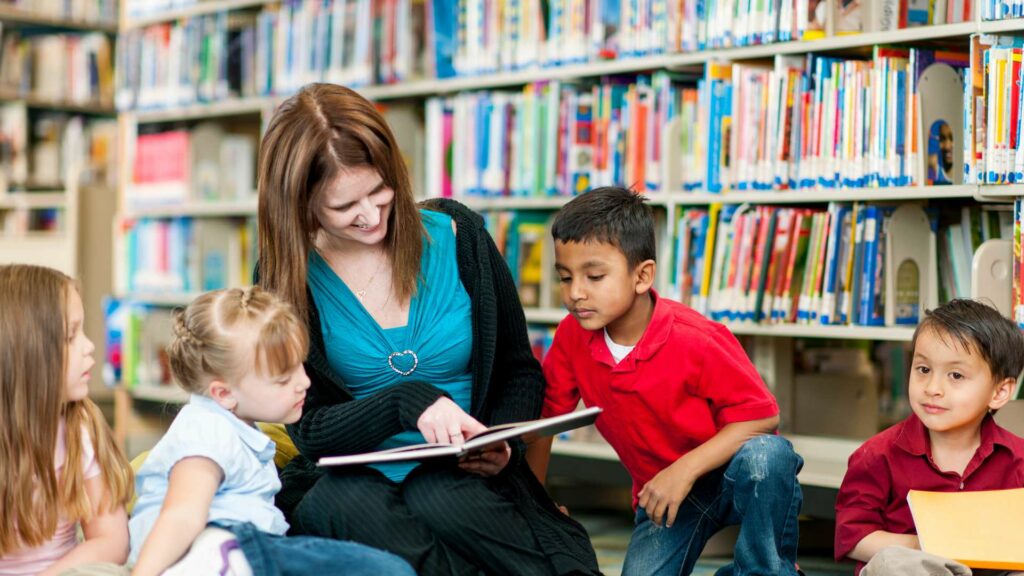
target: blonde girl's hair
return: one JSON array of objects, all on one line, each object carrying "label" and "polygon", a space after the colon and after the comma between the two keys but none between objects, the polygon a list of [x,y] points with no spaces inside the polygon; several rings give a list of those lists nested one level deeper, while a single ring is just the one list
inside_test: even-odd
[{"label": "blonde girl's hair", "polygon": [[241,378],[250,368],[271,376],[282,375],[305,360],[308,349],[308,335],[304,324],[300,322],[290,306],[270,293],[256,286],[243,289],[239,288],[219,290],[200,295],[184,309],[176,309],[173,314],[174,337],[167,350],[173,378],[188,392],[203,394],[214,380],[229,382]]},{"label": "blonde girl's hair", "polygon": [[320,228],[314,209],[324,191],[343,170],[367,166],[375,170],[394,194],[384,246],[391,262],[396,295],[404,300],[415,293],[419,276],[424,229],[414,198],[407,168],[395,138],[385,119],[370,102],[352,90],[334,84],[312,83],[279,105],[263,137],[258,158],[259,285],[277,294],[293,306],[302,319],[307,319],[308,309],[306,287],[307,259]]},{"label": "blonde girl's hair", "polygon": [[[23,265],[2,265],[0,269],[0,512],[0,557],[15,551],[41,545],[54,535],[60,517],[72,522],[91,520],[94,510],[113,511],[132,499],[134,483],[132,471],[122,452],[114,442],[109,428],[97,406],[87,398],[72,402],[66,402],[66,370],[70,327],[67,321],[68,299],[75,286],[69,277],[51,268]],[[106,492],[106,501],[94,504],[88,500],[83,475],[83,431],[89,434]],[[60,477],[56,473],[54,461],[61,417],[65,422],[66,457]],[[54,357],[55,351],[63,351],[59,361]]]}]

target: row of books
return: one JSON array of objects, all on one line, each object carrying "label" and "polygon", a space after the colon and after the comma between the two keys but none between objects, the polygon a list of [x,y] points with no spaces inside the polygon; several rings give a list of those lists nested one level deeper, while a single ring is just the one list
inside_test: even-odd
[{"label": "row of books", "polygon": [[554,257],[550,229],[553,214],[547,211],[531,210],[505,210],[484,212],[485,223],[500,252],[503,256],[517,286],[522,306],[530,308],[556,308],[561,306],[558,284],[554,277]]},{"label": "row of books", "polygon": [[59,102],[113,106],[114,73],[110,37],[100,32],[47,34],[28,33],[17,29],[5,29],[0,25],[3,30],[0,42],[0,85],[20,95]]},{"label": "row of books", "polygon": [[30,114],[24,102],[14,101],[0,104],[0,172],[7,189],[21,189],[27,187],[63,188],[68,169],[74,164],[82,183],[112,183],[116,177],[115,167],[117,126],[115,119],[90,118],[50,112]]},{"label": "row of books", "polygon": [[[683,174],[698,174],[699,178],[684,176],[684,186],[712,191],[855,187],[883,187],[960,182],[953,160],[960,116],[944,117],[939,113],[951,109],[960,112],[958,72],[967,66],[967,54],[912,48],[876,46],[870,61],[813,55],[804,57],[776,56],[773,65],[710,63],[698,88],[696,112],[683,117],[686,123],[694,122],[696,143],[687,145],[696,152],[687,159],[691,165]],[[949,127],[945,157],[937,138],[925,128],[942,121]],[[954,91],[931,80],[942,69],[954,75]],[[698,141],[707,141],[707,151],[702,150]]]},{"label": "row of books", "polygon": [[65,213],[62,209],[48,208],[44,209],[22,208],[15,208],[11,209],[0,209],[0,238],[22,238],[28,234],[37,235],[55,235],[63,233],[66,223]]},{"label": "row of books", "polygon": [[222,124],[211,122],[202,122],[189,129],[177,129],[139,135],[135,141],[131,188],[126,196],[126,208],[133,210],[184,203],[249,199],[255,196],[255,176],[256,134],[228,132]]},{"label": "row of books", "polygon": [[1020,88],[1024,77],[1024,68],[1020,65],[1024,57],[1024,37],[977,35],[971,38],[970,55],[970,67],[964,87],[964,128],[973,130],[973,137],[964,142],[964,168],[965,180],[972,183],[998,184],[1024,182],[1024,126],[1021,112],[1024,107],[1024,91]]},{"label": "row of books", "polygon": [[105,337],[104,382],[109,386],[122,385],[129,389],[141,386],[169,386],[173,384],[166,350],[174,333],[170,309],[157,307],[127,300],[108,298],[103,302],[106,333]]},{"label": "row of books", "polygon": [[117,0],[1,0],[0,5],[28,13],[58,19],[111,22],[117,21]]},{"label": "row of books", "polygon": [[830,203],[826,209],[765,206],[718,206],[682,209],[678,215],[670,293],[712,319],[737,323],[787,323],[872,326],[917,324],[925,308],[955,297],[969,297],[972,292],[970,271],[974,251],[984,240],[1010,237],[1011,230],[1008,212],[984,213],[976,207],[957,210],[925,210],[914,204],[897,206],[854,203]]},{"label": "row of books", "polygon": [[1024,241],[1024,199],[1018,197],[1013,204],[1013,224],[1011,256],[1012,264],[1012,278],[1011,297],[1012,315],[1019,328],[1024,329],[1024,249],[1022,245]]},{"label": "row of books", "polygon": [[[224,12],[129,30],[119,36],[117,98],[120,109],[143,109],[180,106],[232,97],[288,95],[309,82],[322,81],[357,86],[403,82],[417,78],[443,78],[638,56],[814,38],[833,33],[882,30],[971,20],[975,4],[967,0],[771,0],[729,0],[725,2],[653,0],[516,0],[501,4],[493,0],[324,0],[320,1],[286,0],[257,10]],[[165,2],[140,3],[140,11],[160,11]]]},{"label": "row of books", "polygon": [[[959,74],[968,64],[968,54],[912,48],[876,47],[871,61],[818,56],[777,56],[772,64],[709,63],[702,78],[665,73],[593,83],[535,83],[518,92],[488,91],[427,100],[426,135],[432,155],[427,163],[427,193],[438,196],[544,196],[580,193],[594,186],[625,183],[645,192],[702,190],[711,191],[903,186],[960,182],[956,145],[963,146]],[[953,85],[932,81],[937,69],[954,74]]]},{"label": "row of books", "polygon": [[553,342],[556,326],[550,325],[538,325],[530,324],[528,327],[528,336],[533,354],[537,360],[542,362]]},{"label": "row of books", "polygon": [[325,0],[321,1],[289,0],[266,6],[257,12],[222,12],[129,30],[118,37],[118,58],[117,103],[119,109],[145,109],[180,106],[229,98],[291,94],[307,83],[319,81],[355,86],[394,83],[425,75],[422,28],[425,15],[423,3],[410,0]]},{"label": "row of books", "polygon": [[439,71],[448,69],[447,57],[451,54],[450,70],[453,75],[469,75],[602,60],[819,38],[834,34],[893,30],[899,28],[972,21],[975,3],[968,0],[730,0],[719,1],[625,0],[610,2],[599,0],[513,0],[499,9],[493,0],[428,0],[428,14],[450,14],[458,11],[457,24],[429,17],[427,48]]},{"label": "row of books", "polygon": [[123,221],[114,247],[121,267],[115,274],[115,293],[122,294],[137,292],[175,294],[198,292],[249,284],[256,259],[256,218],[185,218],[155,219],[143,218]]},{"label": "row of books", "polygon": [[981,15],[983,20],[1002,20],[1020,18],[1024,17],[1024,1],[1020,0],[981,0]]},{"label": "row of books", "polygon": [[429,144],[425,178],[427,194],[446,197],[485,196],[536,196],[575,195],[597,186],[625,183],[642,192],[701,189],[709,147],[707,133],[699,124],[699,89],[681,82],[679,77],[663,71],[650,76],[616,79],[598,83],[541,82],[528,85],[520,92],[486,91],[429,99],[426,105],[426,137]]}]

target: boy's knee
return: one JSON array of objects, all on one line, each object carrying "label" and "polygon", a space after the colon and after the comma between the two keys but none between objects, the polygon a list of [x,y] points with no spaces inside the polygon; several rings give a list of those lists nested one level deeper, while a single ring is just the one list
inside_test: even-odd
[{"label": "boy's knee", "polygon": [[781,436],[773,435],[761,435],[746,441],[734,457],[727,474],[732,477],[741,476],[746,479],[756,482],[774,479],[774,480],[793,479],[802,466],[802,459],[795,453],[790,442]]}]

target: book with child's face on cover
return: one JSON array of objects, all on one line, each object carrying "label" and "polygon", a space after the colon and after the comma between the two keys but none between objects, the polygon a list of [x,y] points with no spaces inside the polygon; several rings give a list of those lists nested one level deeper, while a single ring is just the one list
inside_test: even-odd
[{"label": "book with child's face on cover", "polygon": [[603,409],[596,407],[591,407],[560,416],[524,422],[504,424],[491,427],[477,434],[461,444],[427,443],[362,454],[324,457],[319,459],[318,466],[333,466],[354,465],[413,460],[421,460],[438,457],[460,457],[478,451],[484,450],[511,439],[520,438],[528,442],[536,438],[547,436],[593,424]]},{"label": "book with child's face on cover", "polygon": [[1024,570],[1024,548],[1020,544],[1020,536],[1024,523],[1024,488],[1017,489],[963,492],[932,492],[912,490],[907,495],[922,551],[957,561],[969,567],[1002,570]]}]

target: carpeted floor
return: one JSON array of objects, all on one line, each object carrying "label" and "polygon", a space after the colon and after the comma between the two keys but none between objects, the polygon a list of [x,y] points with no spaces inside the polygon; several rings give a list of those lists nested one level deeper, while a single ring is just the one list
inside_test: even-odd
[{"label": "carpeted floor", "polygon": [[[596,551],[601,569],[607,576],[619,576],[632,528],[630,514],[619,511],[588,511],[574,511],[573,516],[587,528]],[[801,569],[809,576],[849,576],[853,574],[853,564],[837,564],[828,556],[830,550],[819,548],[817,549],[801,550],[799,561]],[[705,556],[701,559],[693,573],[694,576],[712,576],[718,568],[730,561],[727,555],[731,547],[730,535],[724,533],[721,538],[717,538],[709,543]],[[809,542],[813,540],[822,541],[822,536],[829,536],[823,532],[830,530],[819,525],[810,525],[805,528],[802,521],[801,529]],[[801,543],[806,539],[802,536]]]}]

